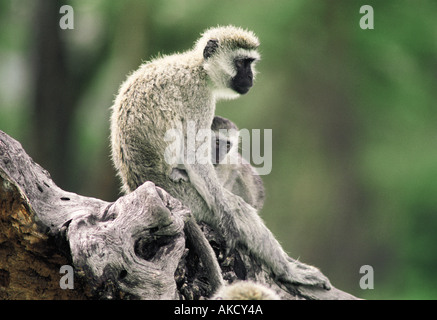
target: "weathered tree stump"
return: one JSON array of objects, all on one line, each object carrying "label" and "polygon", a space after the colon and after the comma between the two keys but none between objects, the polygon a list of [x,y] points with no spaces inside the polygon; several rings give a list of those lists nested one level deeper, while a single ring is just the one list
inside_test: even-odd
[{"label": "weathered tree stump", "polygon": [[[202,299],[206,299],[214,293],[207,267],[196,253],[196,244],[187,240],[184,231],[184,224],[190,217],[190,212],[181,202],[173,198],[164,190],[147,181],[133,192],[111,203],[97,199],[78,195],[61,189],[53,182],[48,172],[33,161],[25,152],[19,143],[0,130],[0,299]],[[224,280],[231,282],[238,280],[251,280],[264,284],[274,290],[282,299],[356,299],[350,295],[337,289],[325,290],[317,287],[285,286],[266,272],[258,262],[242,249],[228,251],[221,236],[205,224],[199,224],[217,256],[210,259],[218,259]],[[74,270],[74,289],[62,289],[60,285],[63,275],[60,271],[62,265],[71,265]]]}]

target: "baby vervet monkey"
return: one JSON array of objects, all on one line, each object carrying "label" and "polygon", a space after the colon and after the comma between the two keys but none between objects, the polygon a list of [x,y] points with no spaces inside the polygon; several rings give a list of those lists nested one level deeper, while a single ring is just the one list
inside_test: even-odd
[{"label": "baby vervet monkey", "polygon": [[254,167],[242,157],[238,151],[239,141],[238,127],[231,121],[225,118],[215,115],[211,128],[213,132],[212,141],[212,160],[218,178],[220,182],[226,189],[239,196],[246,202],[258,210],[262,209],[264,203],[265,193],[263,183],[261,178]]},{"label": "baby vervet monkey", "polygon": [[[112,107],[111,126],[111,148],[114,165],[122,181],[124,192],[131,192],[147,181],[151,181],[171,194],[189,208],[197,221],[204,221],[223,236],[229,248],[239,247],[249,251],[255,257],[277,278],[285,283],[311,285],[319,285],[330,289],[329,280],[315,268],[290,260],[278,242],[260,218],[255,208],[227,189],[220,182],[209,155],[207,162],[191,161],[194,156],[185,150],[178,156],[183,160],[171,164],[166,159],[166,152],[171,142],[165,138],[169,130],[178,130],[186,140],[189,135],[188,126],[189,121],[198,130],[210,130],[214,118],[216,101],[223,99],[234,99],[248,92],[252,86],[256,73],[254,67],[260,56],[258,52],[259,40],[252,32],[231,26],[212,28],[205,31],[192,49],[185,52],[157,58],[140,66],[138,70],[132,73],[122,85]],[[193,241],[203,241],[195,222],[190,220],[185,224],[188,237]],[[185,170],[189,180],[177,179],[172,175],[176,169]],[[195,141],[194,149],[198,151],[203,146],[201,141]],[[214,264],[215,269],[218,264],[212,260],[208,267]],[[221,285],[223,281],[217,278],[217,285]]]},{"label": "baby vervet monkey", "polygon": [[[218,178],[223,187],[242,198],[246,202],[258,210],[262,209],[264,203],[265,193],[263,183],[255,168],[248,162],[244,159],[238,151],[239,143],[239,134],[238,127],[230,120],[219,116],[215,116],[211,128],[211,161],[215,169]],[[180,180],[189,181],[187,173],[182,169],[175,168],[172,173],[171,177],[176,181]]]}]

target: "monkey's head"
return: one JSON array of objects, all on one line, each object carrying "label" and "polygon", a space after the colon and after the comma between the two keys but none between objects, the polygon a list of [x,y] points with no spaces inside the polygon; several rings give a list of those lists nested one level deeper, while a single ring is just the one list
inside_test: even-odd
[{"label": "monkey's head", "polygon": [[254,67],[256,62],[261,59],[257,50],[259,43],[258,38],[250,31],[231,26],[213,28],[205,31],[200,39],[196,42],[196,49],[203,54],[204,61],[203,65],[212,82],[215,95],[220,98],[235,98],[242,94],[247,93],[252,86],[256,72]]},{"label": "monkey's head", "polygon": [[219,116],[215,116],[211,125],[211,129],[214,134],[212,136],[212,162],[215,166],[220,163],[228,156],[235,156],[234,153],[238,152],[239,137],[238,132],[238,127],[231,121],[225,118]]}]

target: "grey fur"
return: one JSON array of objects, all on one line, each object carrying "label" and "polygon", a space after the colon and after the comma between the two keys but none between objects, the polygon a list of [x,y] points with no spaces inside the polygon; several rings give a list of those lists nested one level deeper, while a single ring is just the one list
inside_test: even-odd
[{"label": "grey fur", "polygon": [[[132,191],[148,180],[161,187],[188,206],[197,220],[205,222],[221,233],[226,240],[229,247],[233,247],[237,244],[247,249],[260,259],[280,280],[293,284],[319,285],[330,288],[329,280],[316,269],[290,260],[270,231],[265,225],[255,209],[230,191],[222,187],[212,164],[184,163],[182,169],[186,170],[190,181],[173,181],[170,176],[175,166],[167,163],[164,158],[165,151],[169,144],[164,138],[167,130],[172,129],[182,130],[186,138],[186,121],[194,121],[197,129],[209,130],[213,120],[217,100],[238,98],[239,94],[230,89],[230,82],[236,74],[234,59],[250,58],[258,61],[259,55],[256,50],[259,45],[258,39],[252,32],[231,26],[208,29],[197,42],[193,49],[183,53],[158,58],[142,65],[138,70],[131,74],[121,87],[112,108],[111,127],[112,158],[126,192]],[[218,47],[204,58],[204,48],[211,39],[217,40]]]},{"label": "grey fur", "polygon": [[[261,210],[263,206],[265,197],[265,192],[263,182],[261,178],[253,167],[242,157],[238,151],[238,128],[231,120],[215,115],[211,128],[215,135],[215,140],[220,140],[221,145],[225,145],[229,141],[231,146],[231,151],[225,150],[222,147],[218,149],[220,162],[214,165],[218,178],[223,187],[230,191],[234,194],[239,196],[246,202],[256,209]],[[234,164],[227,158],[232,154],[237,158]],[[226,130],[227,135],[223,136],[219,130]]]},{"label": "grey fur", "polygon": [[281,300],[278,294],[270,288],[269,288],[264,284],[258,283],[251,281],[239,281],[223,287],[211,298],[214,300]]},{"label": "grey fur", "polygon": [[[215,169],[218,178],[222,186],[234,194],[239,196],[247,203],[256,209],[261,210],[264,204],[265,192],[263,182],[261,178],[253,167],[242,157],[238,151],[238,127],[230,120],[219,116],[215,116],[211,127],[212,133],[212,140],[211,147],[212,155],[211,159]],[[190,181],[185,170],[178,168],[174,168],[169,176],[174,182],[185,181]],[[236,157],[233,162],[229,159],[231,156]]]}]

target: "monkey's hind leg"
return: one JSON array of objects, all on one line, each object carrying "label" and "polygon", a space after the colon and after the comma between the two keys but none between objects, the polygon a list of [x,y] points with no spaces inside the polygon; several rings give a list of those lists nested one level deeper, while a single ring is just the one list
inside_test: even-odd
[{"label": "monkey's hind leg", "polygon": [[319,286],[327,290],[331,290],[332,286],[328,278],[324,275],[321,272],[318,268],[305,264],[299,261],[292,258],[288,257],[288,260],[291,264],[291,272],[295,283],[300,284],[315,286]]}]

